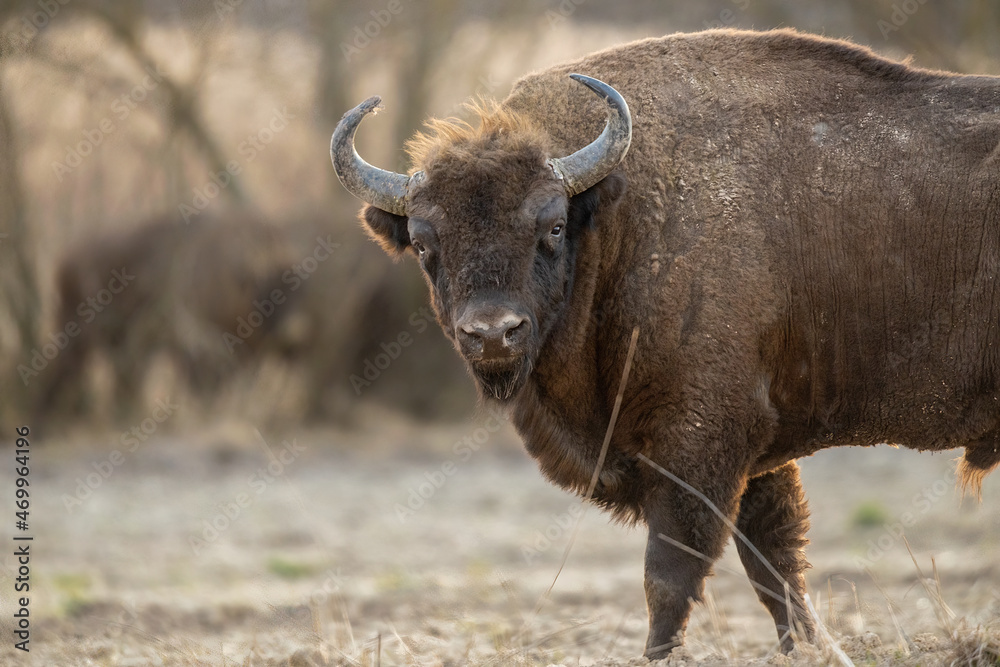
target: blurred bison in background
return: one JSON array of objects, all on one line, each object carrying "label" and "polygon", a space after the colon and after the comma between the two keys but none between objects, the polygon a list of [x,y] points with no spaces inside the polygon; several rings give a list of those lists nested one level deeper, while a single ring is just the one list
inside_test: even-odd
[{"label": "blurred bison in background", "polygon": [[[284,394],[281,407],[263,399],[268,411],[254,410],[254,421],[301,419],[349,422],[360,399],[384,399],[419,417],[437,417],[465,413],[470,400],[455,382],[464,374],[459,364],[440,364],[449,344],[431,327],[433,316],[413,309],[424,297],[406,267],[386,267],[375,260],[379,252],[358,235],[341,241],[342,225],[316,215],[291,218],[280,227],[266,222],[256,213],[242,211],[209,217],[206,213],[187,226],[180,219],[161,218],[130,231],[104,234],[72,248],[57,267],[56,284],[59,307],[49,341],[64,340],[64,348],[46,364],[36,364],[27,379],[37,384],[35,414],[41,416],[85,417],[100,411],[89,371],[101,357],[113,371],[112,401],[118,420],[130,418],[142,401],[151,374],[165,358],[189,391],[207,405],[241,381],[256,383],[264,363],[276,374],[260,376],[270,392]],[[431,391],[410,392],[377,380],[383,372],[430,377]],[[387,348],[396,351],[389,369],[374,366]],[[397,345],[403,335],[416,353]]]},{"label": "blurred bison in background", "polygon": [[[345,187],[368,203],[362,217],[374,238],[394,256],[408,251],[420,260],[440,324],[463,356],[483,396],[507,405],[526,446],[550,480],[581,494],[591,487],[596,501],[620,520],[648,525],[645,584],[650,621],[646,655],[659,659],[681,643],[691,608],[730,535],[787,652],[793,645],[793,623],[811,639],[815,622],[805,603],[807,508],[795,460],[831,446],[893,443],[920,450],[966,449],[958,471],[962,484],[975,490],[1000,462],[1000,287],[1000,78],[955,75],[912,68],[851,44],[783,31],[766,32],[711,31],[635,42],[525,77],[502,104],[474,107],[479,126],[438,120],[408,145],[417,170],[400,175],[370,166],[353,150],[354,131],[380,101],[373,97],[344,116],[330,145],[334,165]],[[640,329],[629,386],[618,396],[631,330]],[[610,441],[603,440],[618,399],[622,411]]]},{"label": "blurred bison in background", "polygon": [[86,370],[95,353],[105,354],[114,370],[114,398],[116,407],[124,413],[142,394],[144,380],[156,355],[165,352],[194,392],[204,395],[215,390],[246,359],[263,353],[292,354],[305,343],[307,323],[293,316],[302,278],[295,274],[296,249],[283,233],[250,213],[183,224],[172,219],[160,219],[129,232],[109,234],[74,247],[59,265],[56,280],[60,305],[56,321],[57,332],[62,332],[68,342],[48,368],[39,371],[38,411],[47,412],[63,408],[78,411],[86,407]]}]

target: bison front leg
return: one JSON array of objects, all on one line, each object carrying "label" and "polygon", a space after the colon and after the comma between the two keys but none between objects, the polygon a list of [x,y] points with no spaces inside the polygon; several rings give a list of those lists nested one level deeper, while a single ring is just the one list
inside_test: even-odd
[{"label": "bison front leg", "polygon": [[705,484],[701,478],[688,482],[683,473],[675,474],[647,460],[660,476],[654,489],[643,509],[649,532],[645,560],[645,585],[650,627],[645,654],[650,660],[663,658],[676,646],[681,644],[693,603],[702,600],[705,579],[710,572],[712,563],[720,557],[730,532],[726,522],[712,509],[713,505],[731,522],[735,517],[743,482],[737,477],[727,478],[720,476]]},{"label": "bison front leg", "polygon": [[[794,460],[773,471],[750,480],[741,500],[737,527],[757,550],[757,554],[741,539],[735,539],[739,556],[760,600],[774,619],[783,651],[787,653],[793,648],[791,625],[796,622],[807,640],[812,641],[814,629],[813,619],[804,607],[805,582],[804,571],[808,566],[803,550],[808,541],[805,535],[809,526],[807,505],[799,477],[799,469]],[[788,582],[790,599],[786,601],[784,583]],[[789,607],[793,610],[793,619],[789,618]]]}]

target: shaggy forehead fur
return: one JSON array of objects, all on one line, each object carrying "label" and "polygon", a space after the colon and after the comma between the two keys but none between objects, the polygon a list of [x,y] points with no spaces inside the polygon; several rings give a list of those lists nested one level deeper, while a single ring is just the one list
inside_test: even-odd
[{"label": "shaggy forehead fur", "polygon": [[[419,133],[406,145],[415,169],[423,170],[427,178],[415,193],[411,202],[413,215],[437,220],[441,224],[503,226],[527,221],[517,212],[539,205],[536,201],[561,191],[546,161],[550,156],[550,138],[524,115],[502,107],[494,102],[481,100],[465,107],[477,121],[476,125],[455,118],[430,120],[426,132]],[[538,187],[543,181],[550,181],[553,187]],[[515,239],[504,237],[504,242],[511,243]]]},{"label": "shaggy forehead fur", "polygon": [[536,167],[547,158],[550,146],[548,135],[524,115],[505,108],[491,100],[481,100],[465,104],[466,111],[477,121],[476,125],[458,118],[430,119],[426,124],[427,131],[417,133],[405,146],[415,168],[431,172],[440,162],[465,162],[486,159],[499,159],[501,155],[519,158],[527,166]]}]

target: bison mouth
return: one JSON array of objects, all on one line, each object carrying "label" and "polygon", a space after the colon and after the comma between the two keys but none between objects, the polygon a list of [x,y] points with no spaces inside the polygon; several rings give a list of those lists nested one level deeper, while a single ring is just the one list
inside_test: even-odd
[{"label": "bison mouth", "polygon": [[532,363],[526,355],[500,360],[484,360],[474,361],[469,363],[473,375],[484,398],[493,399],[502,402],[508,402],[523,388],[532,370]]}]

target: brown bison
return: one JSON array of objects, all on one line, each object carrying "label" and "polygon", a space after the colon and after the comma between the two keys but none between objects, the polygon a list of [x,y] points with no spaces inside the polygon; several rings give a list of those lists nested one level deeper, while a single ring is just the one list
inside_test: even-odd
[{"label": "brown bison", "polygon": [[[297,254],[279,230],[248,213],[227,218],[206,219],[187,226],[167,217],[130,231],[109,233],[72,249],[59,265],[56,278],[59,305],[57,328],[66,344],[49,366],[38,370],[38,412],[81,406],[78,398],[85,398],[84,373],[90,359],[97,351],[107,355],[115,371],[115,404],[125,411],[141,393],[150,362],[160,353],[168,355],[195,391],[213,391],[248,356],[266,349],[284,350],[289,345],[289,303],[296,298],[293,268]],[[274,303],[274,291],[282,293],[281,303]]]},{"label": "brown bison", "polygon": [[464,358],[484,397],[508,405],[516,427],[546,476],[569,490],[585,490],[598,462],[634,327],[641,331],[617,426],[594,495],[616,518],[648,525],[645,585],[650,621],[646,655],[659,658],[681,642],[691,607],[734,527],[741,559],[787,650],[793,622],[810,638],[815,623],[803,602],[808,513],[795,460],[829,446],[892,443],[927,451],[963,447],[961,482],[975,489],[1000,458],[1000,79],[926,71],[880,58],[863,47],[786,31],[766,32],[712,31],[636,42],[524,77],[501,104],[477,106],[478,126],[436,120],[408,145],[415,171],[408,176],[375,169],[353,151],[353,133],[380,101],[374,97],[345,115],[333,137],[332,160],[345,187],[368,203],[361,216],[375,239],[390,253],[412,252],[423,267],[440,324]]}]

